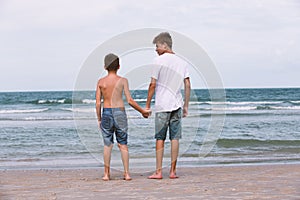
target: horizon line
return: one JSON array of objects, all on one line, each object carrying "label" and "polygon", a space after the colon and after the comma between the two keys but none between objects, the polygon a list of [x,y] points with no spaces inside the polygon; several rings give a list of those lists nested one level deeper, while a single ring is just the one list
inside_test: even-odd
[{"label": "horizon line", "polygon": [[[231,89],[296,89],[300,88],[300,86],[276,86],[272,87],[265,86],[261,87],[233,87],[215,88],[203,88],[205,87],[197,88],[192,88],[192,90],[202,90],[219,89],[226,89],[224,90]],[[49,90],[14,90],[0,91],[0,93],[21,92],[64,92],[81,91],[96,91],[94,90],[87,90],[89,89],[83,90],[68,89],[56,90],[53,89]],[[144,89],[138,89],[141,90],[149,90],[146,88]],[[132,91],[134,90],[129,90]]]}]

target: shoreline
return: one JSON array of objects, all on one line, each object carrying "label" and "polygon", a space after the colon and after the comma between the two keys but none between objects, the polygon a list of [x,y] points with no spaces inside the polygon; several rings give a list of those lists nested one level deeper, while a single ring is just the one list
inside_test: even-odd
[{"label": "shoreline", "polygon": [[163,169],[164,180],[150,180],[146,177],[153,172],[131,173],[133,181],[125,181],[121,179],[123,175],[121,171],[112,169],[111,175],[112,181],[102,181],[103,168],[59,169],[39,169],[25,170],[15,169],[0,170],[0,199],[89,199],[153,199],[222,199],[226,198],[235,199],[295,199],[300,198],[300,193],[299,189],[300,185],[300,163],[290,164],[272,164],[228,166],[230,165],[212,166],[178,167],[177,172],[180,178],[172,180],[168,178],[168,167]]},{"label": "shoreline", "polygon": [[[11,166],[13,165],[1,166],[0,164],[0,171],[9,171],[13,170],[17,171],[19,170],[23,171],[32,170],[68,170],[93,169],[97,169],[105,167],[102,162],[89,162],[84,164],[54,164],[50,164],[46,165],[33,163],[25,165],[17,165]],[[286,161],[280,160],[281,161],[259,162],[239,162],[217,163],[213,163],[197,162],[193,161],[185,162],[179,161],[177,164],[177,168],[196,168],[217,167],[232,167],[255,166],[262,166],[285,165],[300,165],[300,161],[296,160],[291,161],[287,160]],[[147,165],[138,163],[130,163],[129,167],[134,171],[139,171],[136,173],[142,173],[138,170],[143,169],[149,171],[155,168],[155,162],[147,163]],[[123,169],[123,165],[119,159],[118,163],[111,164],[111,169],[118,171]],[[167,168],[171,166],[168,161],[164,161],[163,168]]]}]

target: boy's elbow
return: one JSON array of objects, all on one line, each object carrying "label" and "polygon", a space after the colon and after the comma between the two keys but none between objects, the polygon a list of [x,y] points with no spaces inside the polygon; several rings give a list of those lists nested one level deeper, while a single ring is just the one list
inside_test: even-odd
[{"label": "boy's elbow", "polygon": [[96,106],[97,108],[101,107],[101,102],[96,102]]},{"label": "boy's elbow", "polygon": [[131,98],[128,99],[128,103],[131,107],[134,103],[134,100]]}]

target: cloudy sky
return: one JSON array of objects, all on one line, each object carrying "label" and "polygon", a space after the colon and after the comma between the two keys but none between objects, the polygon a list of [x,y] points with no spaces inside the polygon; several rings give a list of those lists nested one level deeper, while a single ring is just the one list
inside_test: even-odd
[{"label": "cloudy sky", "polygon": [[[117,35],[127,31],[145,28],[158,28],[176,31],[190,38],[196,42],[204,49],[216,65],[225,87],[230,88],[257,87],[300,87],[300,1],[294,0],[254,0],[250,1],[238,0],[192,0],[188,1],[170,0],[152,0],[151,3],[145,1],[131,0],[124,1],[78,0],[53,0],[49,1],[31,0],[0,0],[0,58],[0,91],[70,90],[74,88],[75,82],[82,65],[92,51],[104,42]],[[198,87],[197,80],[192,80],[193,86]]]}]

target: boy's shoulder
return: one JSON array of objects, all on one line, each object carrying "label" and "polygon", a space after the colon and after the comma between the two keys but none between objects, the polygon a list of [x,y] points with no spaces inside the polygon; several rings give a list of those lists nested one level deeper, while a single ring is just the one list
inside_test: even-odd
[{"label": "boy's shoulder", "polygon": [[99,85],[103,85],[107,80],[107,76],[99,78],[97,84]]},{"label": "boy's shoulder", "polygon": [[[113,79],[110,79],[109,75],[106,76],[98,79],[98,84],[100,84],[102,82],[108,81]],[[113,78],[118,79],[122,81],[127,81],[127,78],[117,75],[117,76]]]},{"label": "boy's shoulder", "polygon": [[98,83],[99,83],[105,80],[106,78],[107,77],[102,77],[98,79]]}]

